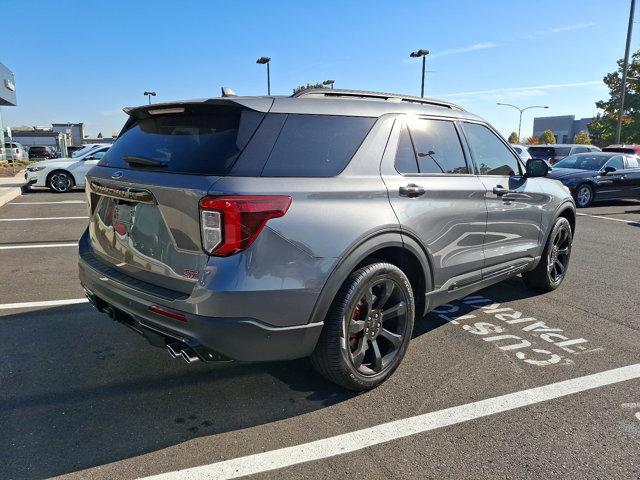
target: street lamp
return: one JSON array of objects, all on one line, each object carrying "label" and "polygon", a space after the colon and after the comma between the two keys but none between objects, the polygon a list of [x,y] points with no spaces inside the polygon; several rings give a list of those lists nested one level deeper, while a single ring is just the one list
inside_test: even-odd
[{"label": "street lamp", "polygon": [[626,92],[627,74],[629,59],[629,55],[635,8],[635,0],[631,0],[627,34],[625,50],[625,55],[623,64],[621,92],[620,103],[617,122],[616,139],[617,144],[621,144],[621,135],[622,123]]},{"label": "street lamp", "polygon": [[148,103],[151,104],[151,99],[152,95],[154,97],[156,96],[156,92],[149,91],[145,91],[144,94],[144,95],[148,97]]},{"label": "street lamp", "polygon": [[520,140],[521,132],[521,127],[522,115],[524,111],[529,109],[538,108],[548,109],[550,107],[546,106],[537,106],[539,105],[530,106],[523,108],[518,107],[514,105],[505,103],[497,103],[497,105],[506,106],[508,106],[516,109],[520,112],[519,115],[518,139],[518,141],[522,141]]},{"label": "street lamp", "polygon": [[270,97],[270,70],[269,63],[271,59],[270,57],[259,57],[261,58],[257,59],[256,63],[261,64],[266,64],[267,68],[267,78],[268,94]]},{"label": "street lamp", "polygon": [[321,83],[326,86],[330,86],[331,89],[335,88],[333,86],[335,82],[335,80],[325,80],[325,81]]},{"label": "street lamp", "polygon": [[420,50],[409,53],[411,58],[417,58],[422,57],[422,70],[421,91],[421,97],[424,97],[425,70],[426,60],[426,56],[429,54],[429,50],[424,49],[420,49]]}]

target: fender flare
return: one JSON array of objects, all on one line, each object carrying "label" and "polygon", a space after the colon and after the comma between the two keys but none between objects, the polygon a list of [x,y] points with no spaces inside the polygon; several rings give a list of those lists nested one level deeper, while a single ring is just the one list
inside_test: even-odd
[{"label": "fender flare", "polygon": [[376,232],[363,239],[341,256],[325,283],[319,295],[310,317],[309,323],[322,323],[332,303],[340,288],[350,273],[366,258],[376,251],[388,247],[399,247],[407,250],[416,256],[420,261],[425,279],[427,293],[433,284],[431,264],[425,252],[413,238],[407,236],[398,230],[387,230],[389,231]]}]

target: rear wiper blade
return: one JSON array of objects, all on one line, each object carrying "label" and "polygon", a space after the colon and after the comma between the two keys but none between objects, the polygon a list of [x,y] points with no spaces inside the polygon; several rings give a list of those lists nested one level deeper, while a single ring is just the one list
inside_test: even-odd
[{"label": "rear wiper blade", "polygon": [[164,167],[168,166],[168,162],[155,160],[137,156],[126,156],[122,159],[126,162],[131,165],[147,166],[152,167]]}]

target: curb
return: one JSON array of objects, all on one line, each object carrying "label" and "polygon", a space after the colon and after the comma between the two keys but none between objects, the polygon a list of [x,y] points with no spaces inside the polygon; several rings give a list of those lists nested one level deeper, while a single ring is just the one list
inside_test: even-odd
[{"label": "curb", "polygon": [[18,186],[13,188],[7,189],[9,190],[5,192],[0,194],[0,207],[4,205],[22,194],[22,186]]},{"label": "curb", "polygon": [[[21,183],[17,183],[15,187],[5,188],[0,189],[0,207],[4,205],[22,194],[23,190],[28,184],[24,181]],[[20,170],[13,178],[21,178],[24,174],[24,170]]]}]

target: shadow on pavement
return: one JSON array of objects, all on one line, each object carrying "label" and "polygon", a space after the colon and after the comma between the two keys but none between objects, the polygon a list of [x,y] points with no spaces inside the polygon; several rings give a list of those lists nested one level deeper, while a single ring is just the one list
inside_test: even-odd
[{"label": "shadow on pavement", "polygon": [[84,305],[76,305],[0,317],[0,336],[3,346],[0,355],[0,385],[3,395],[0,411],[3,426],[0,432],[0,478],[46,478],[132,457],[180,443],[195,437],[246,428],[303,414],[349,399],[354,395],[325,381],[315,373],[307,360],[220,368],[208,364],[188,365],[149,345],[145,340]]},{"label": "shadow on pavement", "polygon": [[[352,398],[354,394],[325,381],[312,368],[308,360],[220,367],[209,364],[186,365],[159,349],[151,347],[145,340],[83,304],[0,316],[0,337],[3,343],[0,358],[0,387],[3,393],[0,414],[4,426],[0,431],[0,478],[45,478],[129,458],[184,442],[195,437],[243,429],[311,412]],[[535,295],[517,277],[477,293],[498,302],[505,302]],[[429,315],[415,324],[414,337],[423,335],[446,323],[435,315]]]}]

